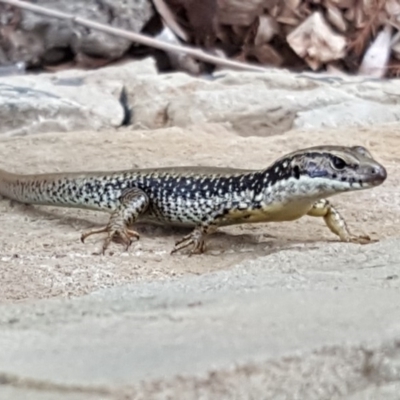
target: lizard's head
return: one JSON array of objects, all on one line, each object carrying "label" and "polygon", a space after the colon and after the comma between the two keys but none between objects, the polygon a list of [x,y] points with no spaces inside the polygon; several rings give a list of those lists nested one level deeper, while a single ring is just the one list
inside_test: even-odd
[{"label": "lizard's head", "polygon": [[342,192],[366,189],[380,185],[386,180],[387,174],[386,169],[374,159],[368,150],[361,146],[348,147],[336,146],[317,146],[296,151],[281,158],[272,165],[266,172],[266,178],[273,182],[285,181],[292,191],[300,195],[306,193],[319,197],[329,196]]}]

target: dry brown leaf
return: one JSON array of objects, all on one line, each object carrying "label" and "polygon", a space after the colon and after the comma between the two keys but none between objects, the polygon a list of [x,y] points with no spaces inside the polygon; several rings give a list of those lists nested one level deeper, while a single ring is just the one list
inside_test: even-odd
[{"label": "dry brown leaf", "polygon": [[204,0],[200,1],[194,0],[164,0],[167,5],[169,6],[180,26],[185,28],[190,42],[191,42],[198,46],[204,47],[208,49],[214,45],[216,38],[217,8],[217,0]]},{"label": "dry brown leaf", "polygon": [[397,32],[392,39],[391,45],[392,55],[398,60],[400,60],[400,32]]},{"label": "dry brown leaf", "polygon": [[352,7],[348,9],[343,13],[343,17],[347,20],[351,22],[353,22],[355,18],[355,9],[356,8]]},{"label": "dry brown leaf", "polygon": [[274,18],[275,18],[280,14],[282,6],[282,0],[265,0],[263,7],[265,13]]},{"label": "dry brown leaf", "polygon": [[212,47],[214,44],[216,39],[217,7],[217,0],[184,0],[183,3],[185,7],[189,21],[193,30],[194,40],[196,45],[208,48]]},{"label": "dry brown leaf", "polygon": [[280,54],[271,46],[268,43],[278,31],[278,26],[276,22],[272,17],[263,15],[262,17],[256,18],[249,28],[243,41],[243,45],[241,53],[239,57],[242,57],[247,60],[250,58],[255,59],[260,63],[264,65],[280,66],[282,64],[283,60]]},{"label": "dry brown leaf", "polygon": [[175,16],[171,10],[170,6],[163,0],[152,0],[155,7],[158,12],[161,16],[166,26],[174,32],[176,36],[187,42],[188,38],[187,32],[184,31],[177,21]]},{"label": "dry brown leaf", "polygon": [[252,49],[248,50],[246,55],[255,57],[260,63],[260,64],[265,65],[277,67],[281,66],[283,62],[282,56],[270,45],[265,43],[264,45],[256,46]]},{"label": "dry brown leaf", "polygon": [[[243,43],[249,40],[251,41],[254,40],[256,33],[258,25],[258,19],[256,19],[250,26],[250,27],[239,25],[234,25],[230,28],[232,28],[232,32],[236,35],[236,39],[242,43]],[[253,39],[249,39],[249,35],[251,35],[252,33]]]},{"label": "dry brown leaf", "polygon": [[379,32],[372,43],[368,48],[364,55],[358,71],[359,75],[371,76],[377,78],[382,78],[386,73],[388,62],[390,57],[391,49],[391,45],[392,27],[388,24],[384,29]]},{"label": "dry brown leaf", "polygon": [[400,61],[396,60],[390,60],[390,61],[387,68],[388,74],[388,78],[396,78],[400,77]]},{"label": "dry brown leaf", "polygon": [[335,33],[325,20],[320,12],[315,12],[287,36],[287,41],[296,54],[305,60],[310,67],[314,70],[318,69],[321,65],[330,61],[342,58],[345,54],[346,40],[344,36]]},{"label": "dry brown leaf", "polygon": [[357,23],[356,21],[355,26],[361,28],[356,30],[353,35],[354,39],[350,42],[349,46],[349,50],[353,51],[359,57],[364,51],[368,43],[372,38],[376,36],[378,28],[386,18],[386,16],[382,14],[384,7],[386,3],[386,0],[372,0],[370,7],[366,8],[361,8],[364,4],[362,0],[357,0],[358,4],[357,8],[354,10],[360,14],[364,15],[362,22]]},{"label": "dry brown leaf", "polygon": [[298,11],[300,4],[301,3],[297,0],[290,0],[283,2],[284,6],[283,5],[279,16],[275,19],[280,23],[295,26],[296,26],[301,22],[302,18]]},{"label": "dry brown leaf", "polygon": [[387,0],[386,2],[385,9],[389,17],[398,17],[400,14],[400,1],[396,0]]},{"label": "dry brown leaf", "polygon": [[287,8],[293,11],[297,9],[300,5],[302,2],[302,0],[285,0],[284,2],[285,8]]},{"label": "dry brown leaf", "polygon": [[276,18],[279,14],[280,10],[280,6],[279,5],[275,5],[274,7],[269,10],[269,14],[274,18]]},{"label": "dry brown leaf", "polygon": [[327,3],[325,4],[329,3],[334,5],[338,7],[338,8],[345,9],[353,8],[355,6],[356,0],[329,0],[325,2]]},{"label": "dry brown leaf", "polygon": [[327,18],[330,23],[337,29],[341,32],[343,32],[347,31],[347,24],[343,17],[342,12],[336,7],[332,5],[327,5]]},{"label": "dry brown leaf", "polygon": [[354,7],[354,18],[353,22],[355,27],[358,28],[362,28],[364,25],[366,21],[365,8],[363,4],[362,0],[358,0],[358,4]]},{"label": "dry brown leaf", "polygon": [[309,16],[311,15],[313,11],[309,4],[307,0],[300,0],[302,1],[294,0],[286,0],[281,3],[281,8],[279,13],[276,17],[279,22],[287,25],[296,26]]},{"label": "dry brown leaf", "polygon": [[[249,26],[253,22],[255,18],[263,13],[263,6],[264,0],[217,0],[218,8],[218,20],[220,24],[234,25]],[[205,1],[203,0],[193,0],[196,1]]]},{"label": "dry brown leaf", "polygon": [[285,25],[296,26],[301,22],[298,18],[294,17],[279,17],[276,19],[278,23],[285,24]]},{"label": "dry brown leaf", "polygon": [[277,22],[270,16],[263,15],[259,17],[259,23],[256,35],[253,43],[257,46],[262,44],[267,43],[278,33],[279,29]]}]

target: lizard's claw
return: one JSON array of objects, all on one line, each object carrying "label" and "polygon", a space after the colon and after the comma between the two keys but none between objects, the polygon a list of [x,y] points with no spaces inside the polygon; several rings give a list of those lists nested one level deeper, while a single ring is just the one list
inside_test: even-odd
[{"label": "lizard's claw", "polygon": [[351,236],[348,240],[348,242],[352,243],[363,244],[369,244],[374,243],[379,241],[375,239],[371,239],[371,237],[367,235],[361,235],[359,236]]},{"label": "lizard's claw", "polygon": [[170,254],[173,254],[179,251],[192,245],[193,246],[190,251],[189,256],[196,254],[202,254],[205,250],[205,244],[204,237],[203,233],[199,230],[196,229],[176,242],[174,247]]},{"label": "lizard's claw", "polygon": [[132,242],[132,238],[140,239],[140,235],[135,230],[129,229],[125,227],[121,229],[114,229],[108,225],[104,227],[99,229],[93,229],[82,233],[81,238],[81,242],[84,243],[85,239],[90,236],[103,233],[107,233],[107,237],[105,238],[103,243],[102,250],[100,253],[104,255],[112,240],[113,241],[124,244],[126,252],[128,250]]}]

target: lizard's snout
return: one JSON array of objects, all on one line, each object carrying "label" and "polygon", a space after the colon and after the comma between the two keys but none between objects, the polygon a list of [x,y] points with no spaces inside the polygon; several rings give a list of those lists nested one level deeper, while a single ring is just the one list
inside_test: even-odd
[{"label": "lizard's snout", "polygon": [[370,167],[368,173],[368,177],[370,177],[366,180],[374,185],[377,185],[381,184],[386,180],[387,176],[387,172],[385,168],[381,165],[377,164]]}]

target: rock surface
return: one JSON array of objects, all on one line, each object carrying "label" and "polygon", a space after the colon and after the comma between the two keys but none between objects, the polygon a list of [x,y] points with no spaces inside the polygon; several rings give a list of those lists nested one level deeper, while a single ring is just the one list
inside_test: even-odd
[{"label": "rock surface", "polygon": [[[72,302],[58,301],[37,303],[32,305],[1,307],[0,346],[3,350],[0,362],[0,371],[6,371],[12,376],[30,377],[31,381],[90,390],[117,392],[128,391],[141,393],[142,399],[172,395],[174,399],[198,399],[199,393],[210,398],[230,399],[239,393],[243,399],[259,398],[270,399],[278,398],[320,400],[339,395],[344,396],[376,386],[400,382],[400,326],[398,322],[400,298],[399,282],[390,282],[387,276],[396,272],[395,265],[400,253],[392,250],[398,243],[393,240],[360,249],[337,245],[306,252],[288,251],[242,263],[227,271],[220,271],[200,277],[188,277],[169,282],[144,283],[101,291]],[[312,259],[324,260],[317,270],[309,267]],[[377,270],[377,263],[387,263],[383,270]],[[157,390],[150,386],[160,379]],[[345,251],[345,255],[337,259],[337,255]]]},{"label": "rock surface", "polygon": [[397,400],[400,392],[400,294],[399,265],[400,179],[398,122],[369,128],[298,130],[264,138],[239,136],[228,124],[206,124],[193,127],[140,131],[131,127],[110,131],[81,131],[62,135],[58,132],[10,138],[0,143],[0,168],[22,172],[69,171],[194,164],[262,168],[279,156],[298,147],[320,144],[365,145],[387,167],[389,176],[385,184],[373,190],[345,194],[332,199],[355,234],[368,234],[379,242],[364,246],[338,243],[319,218],[304,218],[295,222],[229,227],[209,239],[209,253],[197,257],[169,256],[170,247],[186,230],[139,225],[141,239],[125,254],[117,244],[110,250],[115,254],[99,257],[91,254],[101,244],[93,239],[84,245],[79,242],[79,231],[107,222],[107,215],[79,210],[27,207],[0,202],[2,220],[0,266],[0,397],[10,399],[55,400],[106,399],[223,399]]},{"label": "rock surface", "polygon": [[2,121],[0,128],[0,134],[8,136],[57,131],[61,132],[87,129],[100,130],[120,127],[129,119],[130,111],[124,100],[124,80],[128,81],[142,74],[150,74],[155,73],[154,65],[149,59],[148,62],[132,64],[127,68],[126,66],[110,67],[103,71],[88,72],[76,70],[68,71],[52,74],[0,77],[0,117]]},{"label": "rock surface", "polygon": [[[134,123],[153,129],[168,126],[176,126],[185,127],[199,123],[229,123],[235,131],[244,136],[265,136],[282,133],[292,128],[309,128],[355,126],[370,126],[383,122],[394,122],[400,119],[400,80],[387,81],[371,80],[357,77],[351,78],[336,77],[313,74],[292,74],[287,71],[273,69],[265,73],[229,72],[219,72],[210,80],[190,78],[183,74],[164,75],[154,79],[154,76],[141,76],[138,81],[132,81],[126,84],[128,98],[135,107]],[[364,111],[360,115],[355,112],[360,110]]]},{"label": "rock surface", "polygon": [[87,128],[99,130],[131,125],[137,129],[155,129],[173,126],[188,127],[206,123],[226,123],[241,136],[266,136],[283,133],[292,128],[307,128],[371,126],[385,122],[395,122],[400,120],[400,80],[384,81],[354,77],[336,77],[313,74],[292,74],[286,71],[272,69],[265,73],[253,73],[221,71],[213,75],[195,78],[182,73],[158,74],[153,59],[147,59],[140,62],[131,62],[91,71],[75,70],[61,71],[53,75],[49,74],[4,77],[0,77],[0,100],[3,122],[0,132],[7,135],[23,134],[50,131],[71,131]]},{"label": "rock surface", "polygon": [[[129,40],[114,36],[78,25],[72,25],[70,21],[53,18],[23,10],[13,9],[7,6],[2,5],[2,11],[3,18],[1,22],[5,26],[2,44],[0,50],[0,65],[24,61],[29,65],[37,65],[57,63],[69,58],[71,53],[77,55],[82,54],[93,57],[109,59],[116,59],[122,56],[133,43]],[[139,33],[154,14],[151,1],[147,0],[79,0],[61,2],[56,0],[36,0],[35,4],[44,7],[101,23]]]}]

